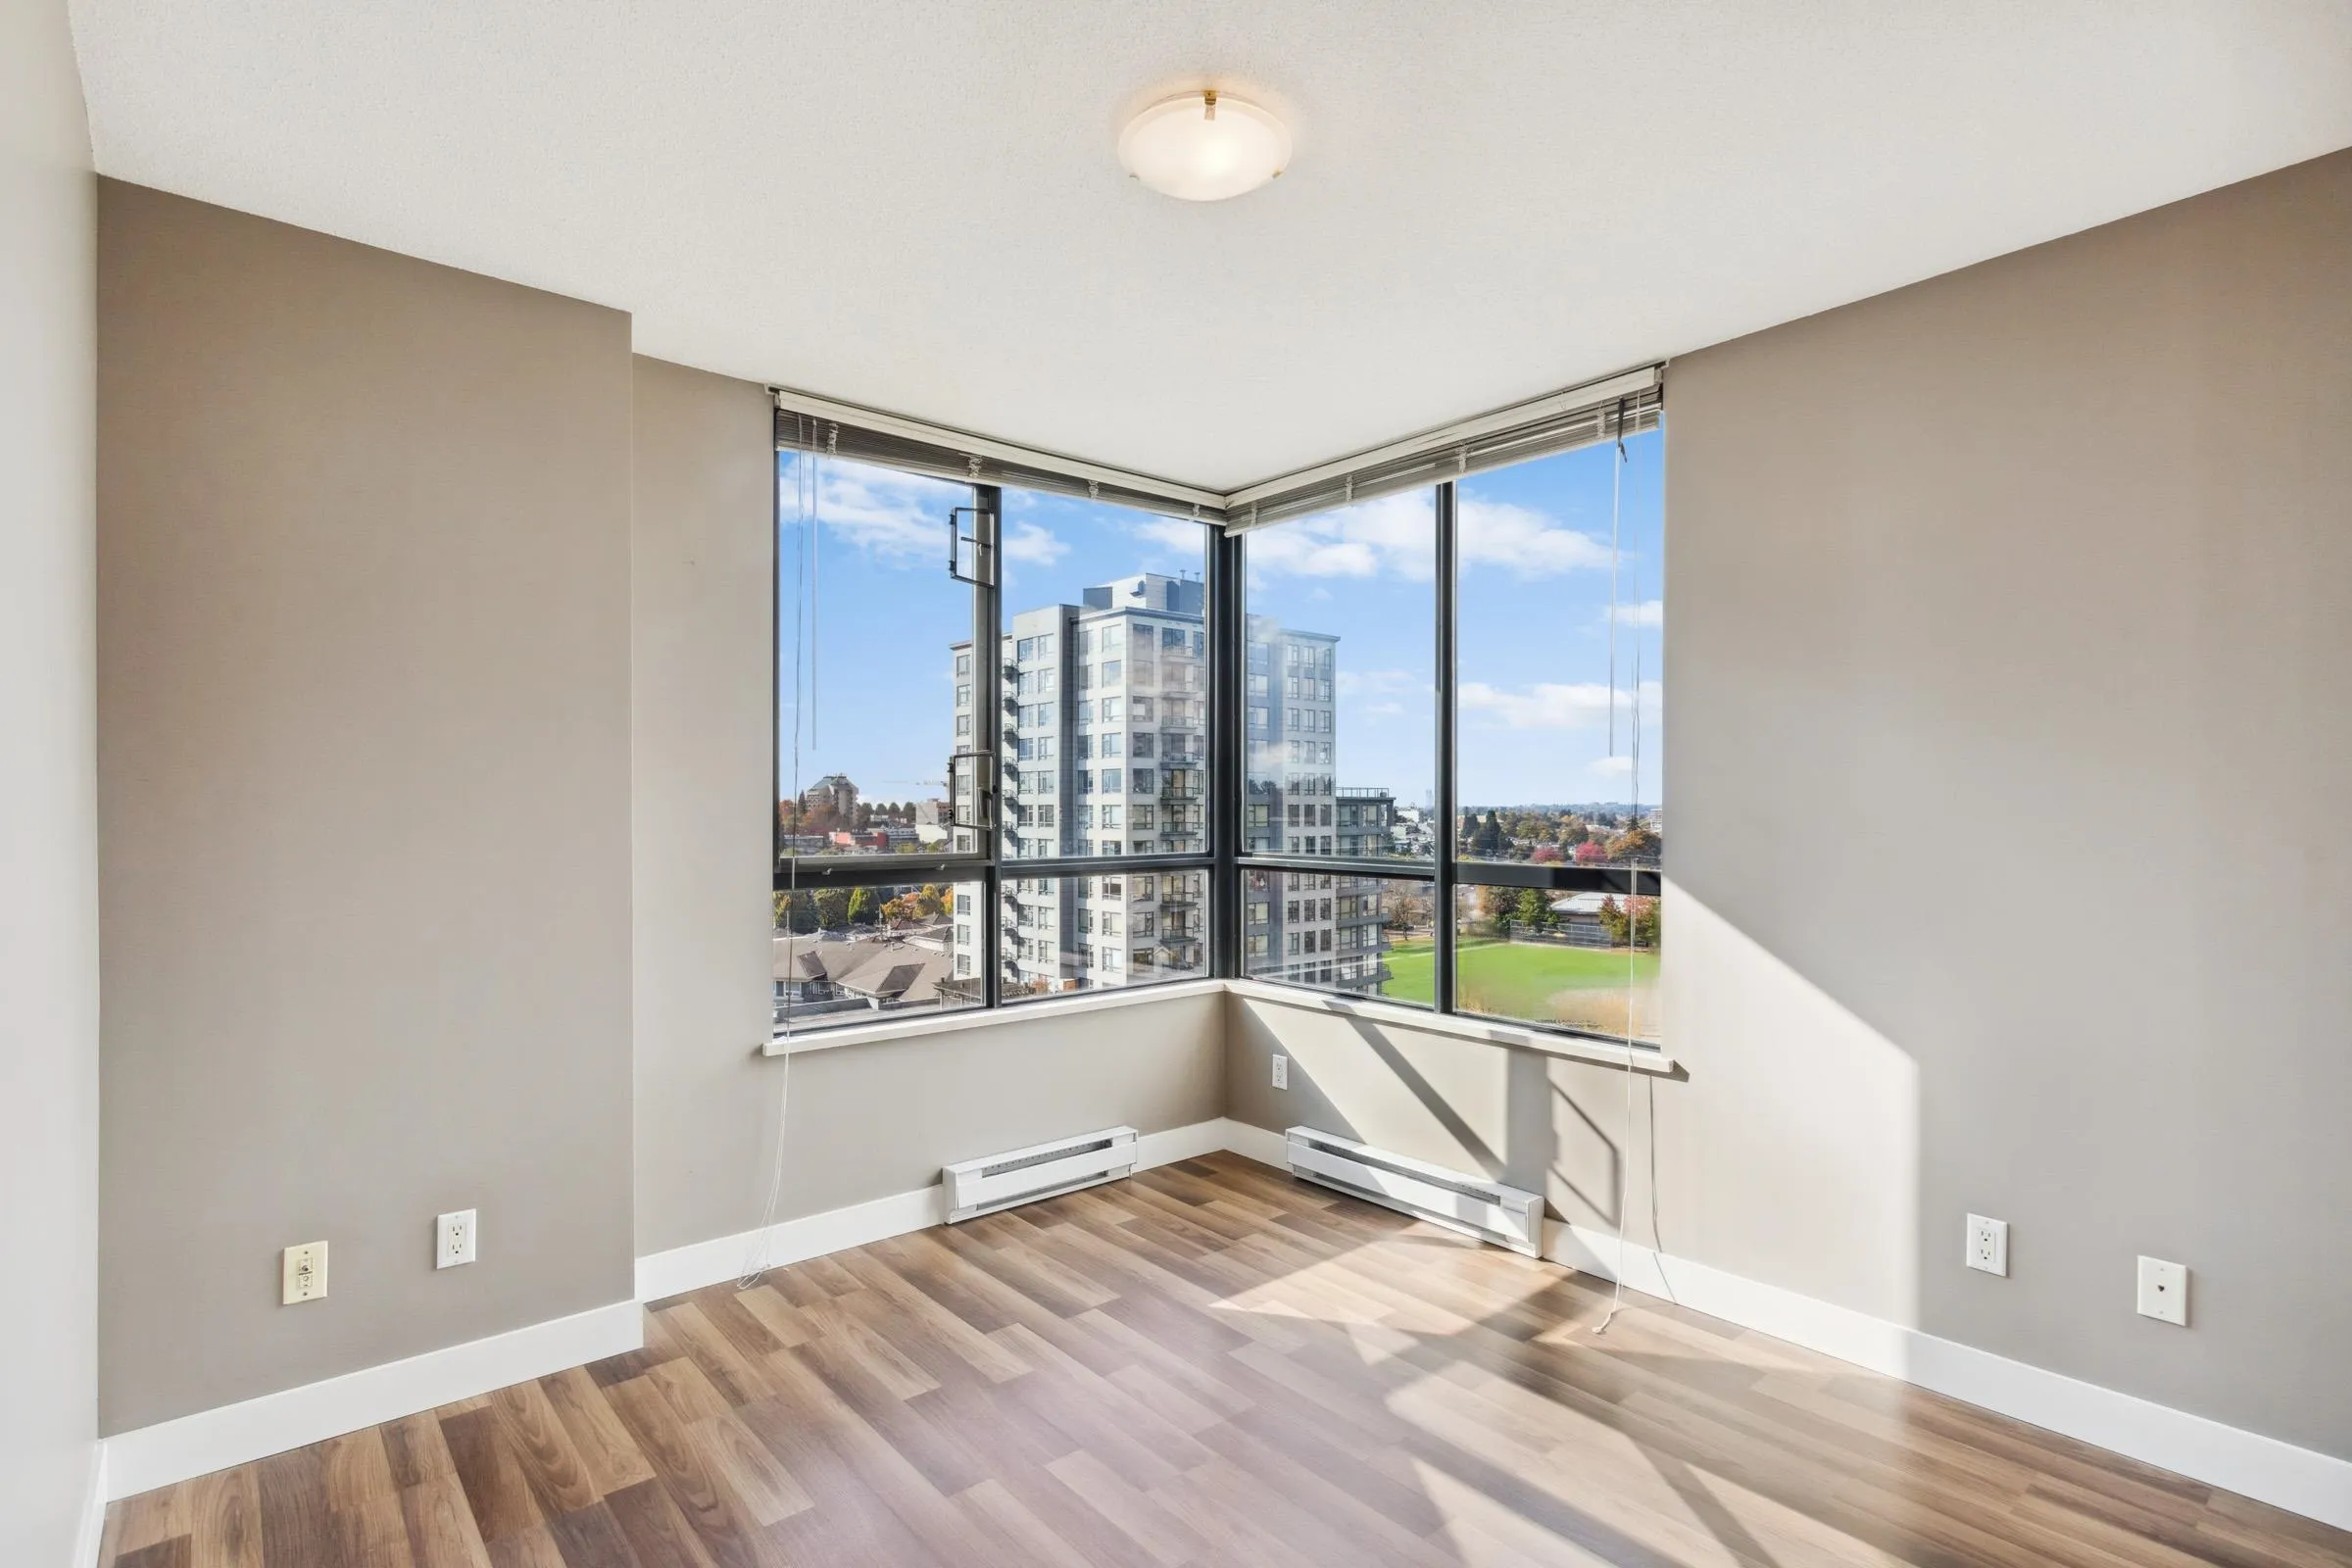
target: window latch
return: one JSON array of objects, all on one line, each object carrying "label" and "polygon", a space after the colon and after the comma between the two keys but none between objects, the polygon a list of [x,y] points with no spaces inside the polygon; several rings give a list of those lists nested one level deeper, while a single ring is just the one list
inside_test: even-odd
[{"label": "window latch", "polygon": [[955,508],[949,515],[949,568],[951,576],[956,580],[977,586],[995,586],[994,515],[979,508]]}]

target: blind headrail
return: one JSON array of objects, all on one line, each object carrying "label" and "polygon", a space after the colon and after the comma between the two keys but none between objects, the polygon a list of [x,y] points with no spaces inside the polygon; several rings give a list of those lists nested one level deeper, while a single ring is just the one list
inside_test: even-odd
[{"label": "blind headrail", "polygon": [[785,388],[773,388],[779,448],[816,451],[945,477],[1088,497],[1243,530],[1653,428],[1663,416],[1663,366],[1650,365],[1505,407],[1226,493],[1208,490]]}]

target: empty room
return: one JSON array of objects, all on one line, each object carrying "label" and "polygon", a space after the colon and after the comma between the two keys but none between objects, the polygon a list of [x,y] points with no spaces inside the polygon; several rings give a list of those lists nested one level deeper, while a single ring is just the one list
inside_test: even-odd
[{"label": "empty room", "polygon": [[1373,1568],[2352,1565],[2352,0],[1619,0],[473,4],[6,0],[0,83],[0,1568]]}]

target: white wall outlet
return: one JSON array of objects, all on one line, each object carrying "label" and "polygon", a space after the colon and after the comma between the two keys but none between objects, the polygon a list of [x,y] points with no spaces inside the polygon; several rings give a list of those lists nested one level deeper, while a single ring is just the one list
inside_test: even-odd
[{"label": "white wall outlet", "polygon": [[1277,1090],[1287,1090],[1289,1074],[1289,1059],[1286,1054],[1276,1054],[1271,1056],[1271,1086]]},{"label": "white wall outlet", "polygon": [[2141,1255],[2137,1260],[2136,1311],[2142,1315],[2186,1327],[2188,1271],[2185,1265]]},{"label": "white wall outlet", "polygon": [[1971,1213],[1967,1216],[1966,1264],[1970,1268],[2004,1277],[2008,1275],[2008,1226],[2006,1221]]},{"label": "white wall outlet", "polygon": [[328,1242],[318,1241],[286,1248],[282,1254],[282,1305],[326,1298],[327,1294]]},{"label": "white wall outlet", "polygon": [[436,1223],[435,1268],[439,1269],[473,1263],[476,1259],[477,1230],[475,1209],[439,1214]]}]

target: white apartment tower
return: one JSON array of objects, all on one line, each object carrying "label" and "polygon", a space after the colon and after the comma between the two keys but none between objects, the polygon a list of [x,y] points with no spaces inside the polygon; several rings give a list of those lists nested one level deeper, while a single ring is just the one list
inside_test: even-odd
[{"label": "white apartment tower", "polygon": [[[1024,878],[1013,861],[1087,855],[1108,857],[1200,852],[1207,842],[1207,651],[1202,582],[1144,572],[1084,590],[1081,603],[1023,610],[1009,615],[1002,648],[1001,823],[1006,866],[1002,888],[1003,987],[1007,995],[1034,994],[1204,972],[1206,872],[1104,870],[1085,877]],[[984,696],[966,643],[954,646],[958,736],[970,733],[970,704]]]}]

